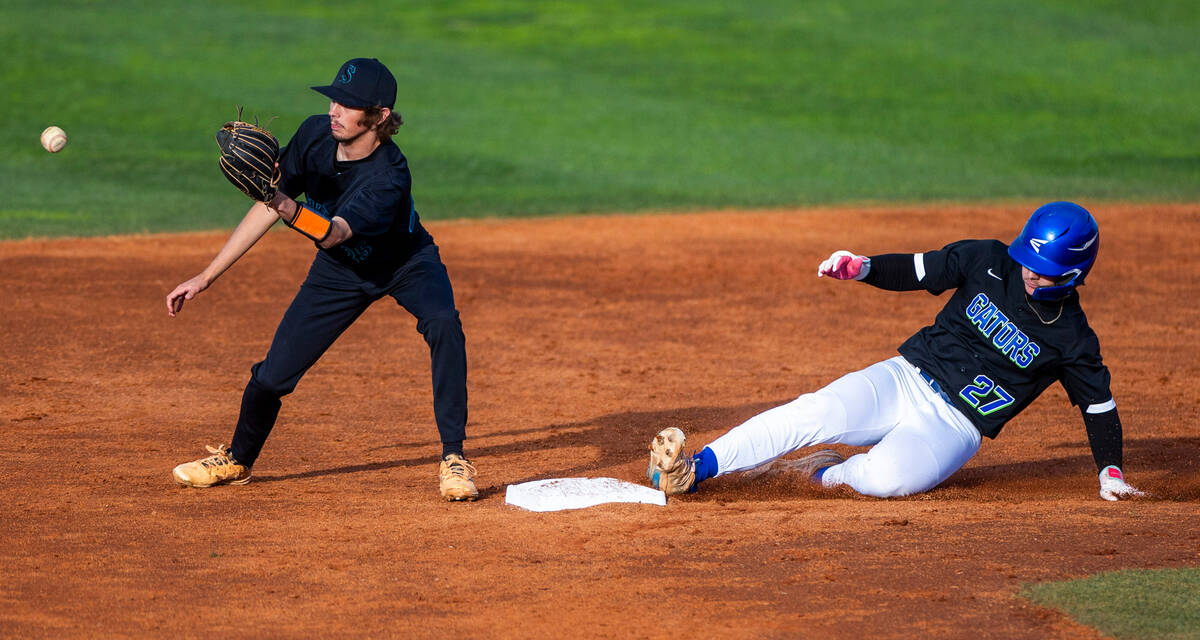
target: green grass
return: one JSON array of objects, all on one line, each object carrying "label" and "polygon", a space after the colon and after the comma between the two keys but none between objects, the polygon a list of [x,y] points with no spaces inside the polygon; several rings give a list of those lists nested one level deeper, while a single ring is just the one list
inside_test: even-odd
[{"label": "green grass", "polygon": [[1079,622],[1097,629],[1106,635],[1123,640],[1180,640],[1200,638],[1200,569],[1174,569],[1168,570],[1122,571],[1102,574],[1075,581],[1027,586],[1020,595],[1038,604],[1062,610]]},{"label": "green grass", "polygon": [[[243,103],[251,114],[279,117],[271,126],[285,141],[303,118],[328,106],[309,86],[328,83],[343,60],[364,55],[383,59],[400,81],[398,107],[407,122],[397,139],[410,158],[418,206],[424,218],[901,201],[1049,199],[1194,201],[1200,193],[1200,89],[1193,72],[1200,64],[1200,2],[1173,0],[1144,3],[1086,0],[898,0],[724,1],[457,2],[366,4],[306,0],[182,2],[0,0],[0,36],[8,46],[0,71],[2,85],[0,238],[52,234],[93,234],[231,227],[247,205],[217,172],[212,134]],[[64,153],[48,155],[37,144],[38,133],[49,124],[61,125],[72,138]]]}]

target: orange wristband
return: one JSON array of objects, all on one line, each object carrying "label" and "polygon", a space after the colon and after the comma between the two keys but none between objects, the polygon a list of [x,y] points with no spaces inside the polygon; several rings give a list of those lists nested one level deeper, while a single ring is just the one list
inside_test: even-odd
[{"label": "orange wristband", "polygon": [[288,226],[319,243],[326,239],[331,230],[332,224],[330,219],[326,218],[314,210],[307,207],[297,202],[297,211],[292,221],[288,222]]}]

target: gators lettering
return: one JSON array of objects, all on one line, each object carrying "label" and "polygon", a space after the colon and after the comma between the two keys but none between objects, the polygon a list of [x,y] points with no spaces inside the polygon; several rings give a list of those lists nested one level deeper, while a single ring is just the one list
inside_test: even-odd
[{"label": "gators lettering", "polygon": [[1039,346],[1031,341],[1028,336],[1009,320],[985,294],[979,292],[964,311],[966,315],[985,337],[989,338],[992,345],[1021,369],[1028,367],[1041,350]]}]

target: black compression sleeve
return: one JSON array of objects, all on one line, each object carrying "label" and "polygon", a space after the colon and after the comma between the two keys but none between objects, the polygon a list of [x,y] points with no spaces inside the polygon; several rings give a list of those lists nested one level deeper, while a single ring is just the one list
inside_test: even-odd
[{"label": "black compression sleeve", "polygon": [[868,274],[862,281],[878,288],[894,291],[909,291],[923,288],[917,278],[914,263],[914,254],[906,253],[904,254],[883,254],[870,257],[871,265]]},{"label": "black compression sleeve", "polygon": [[1082,413],[1086,428],[1089,442],[1097,468],[1102,469],[1110,465],[1121,467],[1123,463],[1123,443],[1122,428],[1116,408],[1103,413],[1091,414],[1085,411]]}]

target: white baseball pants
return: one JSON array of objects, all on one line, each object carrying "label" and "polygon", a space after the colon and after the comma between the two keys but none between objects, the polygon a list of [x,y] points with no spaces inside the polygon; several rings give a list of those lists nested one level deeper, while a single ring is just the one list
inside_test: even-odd
[{"label": "white baseball pants", "polygon": [[898,356],[846,375],[817,391],[753,417],[708,445],[718,461],[718,475],[751,469],[803,447],[824,444],[872,446],[867,452],[853,456],[825,471],[821,482],[828,487],[845,484],[864,495],[879,497],[903,496],[927,491],[942,483],[973,457],[981,445],[981,434],[960,411],[939,396],[908,361]]}]

